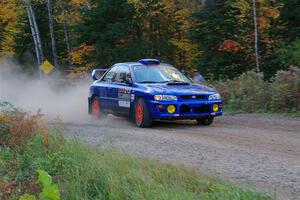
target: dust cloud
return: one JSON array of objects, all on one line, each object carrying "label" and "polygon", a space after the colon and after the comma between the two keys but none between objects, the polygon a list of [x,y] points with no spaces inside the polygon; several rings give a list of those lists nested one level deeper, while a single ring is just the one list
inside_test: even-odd
[{"label": "dust cloud", "polygon": [[7,101],[15,106],[31,113],[35,113],[39,111],[44,114],[47,121],[52,121],[60,118],[64,122],[70,122],[75,123],[90,120],[88,113],[88,106],[87,101],[89,89],[92,79],[88,78],[85,80],[74,80],[68,81],[61,76],[57,75],[48,77],[40,80],[37,75],[29,76],[24,73],[20,68],[20,67],[14,60],[1,58],[0,61],[0,101]]}]

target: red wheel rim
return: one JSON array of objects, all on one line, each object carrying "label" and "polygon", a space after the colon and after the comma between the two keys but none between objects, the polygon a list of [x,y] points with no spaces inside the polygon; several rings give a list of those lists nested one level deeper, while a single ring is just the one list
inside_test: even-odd
[{"label": "red wheel rim", "polygon": [[98,117],[100,116],[100,108],[99,101],[98,100],[94,100],[92,104],[92,115],[97,118]]},{"label": "red wheel rim", "polygon": [[143,120],[143,109],[141,104],[139,102],[136,107],[136,121],[139,126],[142,122]]}]

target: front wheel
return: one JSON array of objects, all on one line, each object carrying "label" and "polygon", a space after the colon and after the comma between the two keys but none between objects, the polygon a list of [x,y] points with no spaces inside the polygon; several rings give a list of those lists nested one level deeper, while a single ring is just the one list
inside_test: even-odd
[{"label": "front wheel", "polygon": [[210,117],[206,117],[197,119],[197,122],[199,125],[208,126],[212,124],[214,120],[214,117],[212,116],[208,116]]},{"label": "front wheel", "polygon": [[145,102],[142,98],[140,98],[136,101],[135,106],[135,122],[137,126],[143,128],[150,127],[152,124],[152,119],[150,117],[148,109]]}]

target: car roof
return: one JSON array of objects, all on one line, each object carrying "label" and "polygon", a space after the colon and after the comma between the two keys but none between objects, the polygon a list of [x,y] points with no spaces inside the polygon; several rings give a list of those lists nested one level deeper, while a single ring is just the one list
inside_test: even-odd
[{"label": "car roof", "polygon": [[143,65],[141,63],[137,62],[124,62],[122,63],[117,63],[114,65],[125,65],[129,66],[138,65]]},{"label": "car roof", "polygon": [[[122,63],[117,63],[113,66],[120,65],[125,65],[129,67],[137,66],[137,65],[141,66],[139,65],[146,66],[152,66],[150,65],[146,65],[139,62],[124,62]],[[173,67],[174,69],[174,66],[170,64],[164,63],[158,63],[160,64],[155,65],[157,64],[153,64],[156,66],[162,66]]]},{"label": "car roof", "polygon": [[161,63],[160,60],[151,58],[146,58],[144,59],[140,59],[139,61],[133,62],[128,62],[116,63],[115,66],[118,65],[125,65],[130,67],[138,65],[149,66],[154,66],[152,65],[159,66],[171,66],[169,67],[173,66],[165,63]]}]

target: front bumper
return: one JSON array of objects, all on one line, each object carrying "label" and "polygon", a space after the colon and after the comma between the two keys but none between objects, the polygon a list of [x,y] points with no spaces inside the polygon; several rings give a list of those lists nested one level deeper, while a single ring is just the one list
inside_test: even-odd
[{"label": "front bumper", "polygon": [[[208,116],[218,116],[222,115],[223,111],[222,101],[221,100],[211,101],[189,100],[181,101],[167,102],[150,100],[146,102],[152,119],[175,119],[173,120],[182,119],[195,119]],[[167,107],[170,105],[174,105],[176,108],[175,112],[171,114],[167,112]],[[217,104],[219,108],[218,111],[214,112],[213,109],[213,104]]]}]

